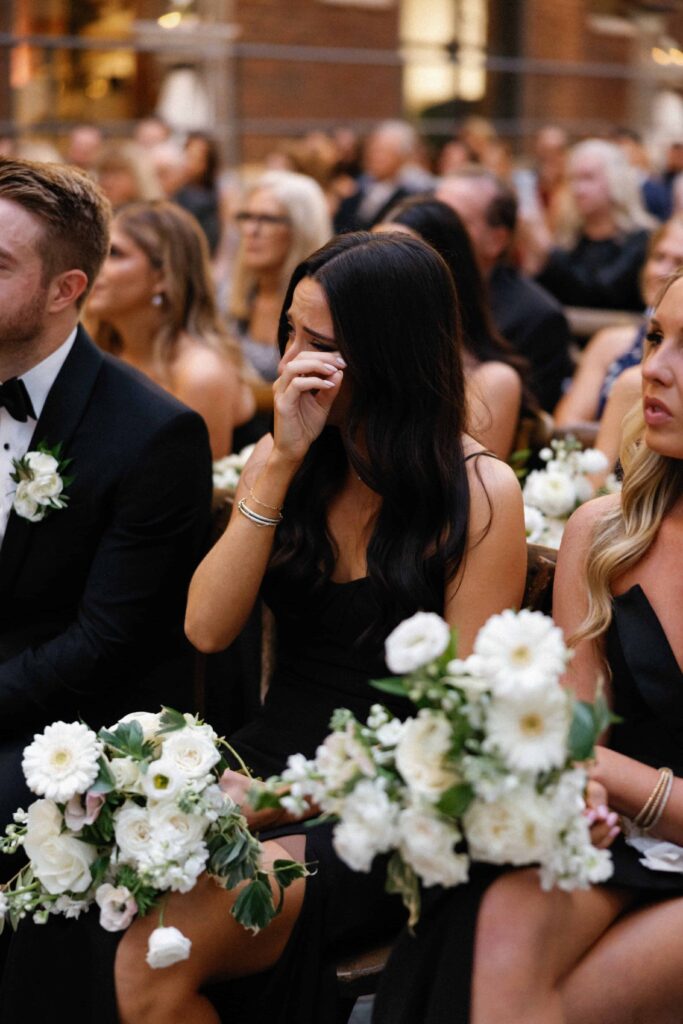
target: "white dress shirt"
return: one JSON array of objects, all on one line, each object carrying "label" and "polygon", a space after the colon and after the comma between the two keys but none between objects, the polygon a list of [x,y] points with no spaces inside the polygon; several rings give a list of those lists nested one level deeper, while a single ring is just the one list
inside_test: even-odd
[{"label": "white dress shirt", "polygon": [[0,547],[3,539],[12,505],[15,487],[10,475],[13,471],[12,461],[26,455],[37,421],[41,414],[50,390],[70,351],[76,338],[77,328],[75,328],[63,344],[43,360],[21,376],[30,398],[35,414],[35,418],[29,417],[25,423],[15,420],[4,407],[0,407]]}]

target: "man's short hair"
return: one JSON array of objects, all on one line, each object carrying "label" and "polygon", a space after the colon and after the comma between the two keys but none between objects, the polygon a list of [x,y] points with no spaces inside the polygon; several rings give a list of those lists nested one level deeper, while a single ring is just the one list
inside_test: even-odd
[{"label": "man's short hair", "polygon": [[504,227],[511,232],[515,231],[517,221],[518,207],[517,197],[513,189],[494,173],[486,168],[475,165],[459,168],[443,180],[462,178],[474,181],[485,181],[494,188],[494,194],[484,212],[486,223],[491,227]]},{"label": "man's short hair", "polygon": [[87,175],[70,166],[15,159],[0,158],[0,198],[15,202],[37,218],[41,223],[43,235],[39,253],[43,266],[43,280],[45,284],[58,274],[75,269],[84,271],[89,284],[77,303],[80,307],[93,284],[108,252],[111,209],[109,202],[101,191]]}]

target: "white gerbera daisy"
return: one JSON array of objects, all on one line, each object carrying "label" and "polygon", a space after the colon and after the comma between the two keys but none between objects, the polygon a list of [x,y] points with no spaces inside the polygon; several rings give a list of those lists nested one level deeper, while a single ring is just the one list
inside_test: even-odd
[{"label": "white gerbera daisy", "polygon": [[390,633],[385,642],[386,663],[391,672],[399,674],[412,672],[439,657],[446,649],[450,640],[450,628],[440,616],[432,612],[418,612],[411,617],[403,621]]},{"label": "white gerbera daisy", "polygon": [[24,751],[22,767],[28,786],[36,795],[43,796],[60,803],[67,803],[74,795],[84,793],[94,783],[99,771],[98,761],[104,750],[95,733],[82,723],[65,723],[60,721],[47,726],[42,734],[36,734],[33,741]]},{"label": "white gerbera daisy", "polygon": [[564,643],[562,632],[551,619],[539,612],[523,610],[517,613],[509,609],[498,615],[492,616],[480,630],[474,643],[474,652],[482,659],[482,674],[490,678],[493,691],[505,694],[542,687],[555,680],[561,675],[570,656]]},{"label": "white gerbera daisy", "polygon": [[563,766],[567,755],[567,738],[570,720],[568,698],[557,683],[543,690],[525,691],[494,699],[488,711],[486,747],[500,754],[512,771],[536,773]]}]

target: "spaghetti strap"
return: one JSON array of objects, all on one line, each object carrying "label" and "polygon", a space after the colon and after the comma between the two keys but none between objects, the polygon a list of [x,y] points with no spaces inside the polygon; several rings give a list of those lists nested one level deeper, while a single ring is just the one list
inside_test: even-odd
[{"label": "spaghetti strap", "polygon": [[498,459],[498,456],[494,453],[490,451],[485,450],[478,451],[472,452],[464,458],[465,462],[472,458],[479,456],[488,456],[493,458]]}]

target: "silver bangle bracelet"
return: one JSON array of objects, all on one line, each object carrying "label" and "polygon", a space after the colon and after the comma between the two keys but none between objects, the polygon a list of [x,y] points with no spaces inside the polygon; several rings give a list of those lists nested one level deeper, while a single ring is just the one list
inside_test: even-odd
[{"label": "silver bangle bracelet", "polygon": [[243,516],[256,525],[263,527],[268,527],[273,528],[278,526],[283,519],[282,513],[277,518],[267,517],[255,512],[247,506],[244,497],[237,504],[238,510]]}]

